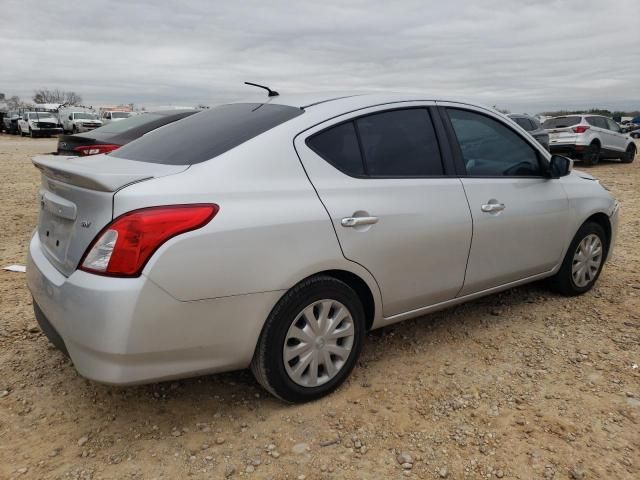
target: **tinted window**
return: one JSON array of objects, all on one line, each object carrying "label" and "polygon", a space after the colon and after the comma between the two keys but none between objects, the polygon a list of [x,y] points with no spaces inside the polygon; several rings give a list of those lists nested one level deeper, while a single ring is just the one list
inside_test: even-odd
[{"label": "tinted window", "polygon": [[566,117],[558,117],[546,120],[543,125],[543,128],[548,129],[570,127],[579,124],[582,118],[578,116],[568,116]]},{"label": "tinted window", "polygon": [[532,123],[528,118],[520,117],[513,117],[512,119],[521,127],[527,131],[531,131],[535,129]]},{"label": "tinted window", "polygon": [[323,131],[311,137],[307,141],[307,145],[336,168],[347,174],[357,176],[364,174],[363,164],[353,122],[347,122]]},{"label": "tinted window", "polygon": [[612,119],[607,118],[603,120],[605,120],[608,126],[608,129],[615,132],[620,132],[620,128],[617,123],[612,120]]},{"label": "tinted window", "polygon": [[608,129],[608,126],[605,118],[596,116],[592,116],[590,117],[586,117],[586,121],[592,126],[593,126],[604,129]]},{"label": "tinted window", "polygon": [[465,110],[447,109],[454,130],[460,146],[468,175],[475,176],[541,176],[541,171],[537,153],[532,146],[515,132],[502,123],[483,115]]},{"label": "tinted window", "polygon": [[92,131],[92,132],[107,133],[120,133],[136,127],[141,126],[159,119],[163,117],[161,115],[152,113],[146,113],[127,118],[116,122],[112,122],[106,125]]},{"label": "tinted window", "polygon": [[428,111],[424,109],[408,109],[391,111],[365,116],[356,120],[358,130],[362,145],[363,154],[368,174],[372,176],[423,176],[442,175],[443,171],[437,139]]},{"label": "tinted window", "polygon": [[188,165],[202,162],[213,158],[303,113],[303,110],[293,107],[274,104],[242,103],[218,106],[191,116],[162,128],[151,132],[115,151],[111,155],[122,158],[155,163],[178,165]]}]

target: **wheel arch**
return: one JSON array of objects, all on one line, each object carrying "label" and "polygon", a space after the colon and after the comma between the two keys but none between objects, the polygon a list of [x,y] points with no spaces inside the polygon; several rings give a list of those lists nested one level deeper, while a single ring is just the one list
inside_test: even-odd
[{"label": "wheel arch", "polygon": [[608,253],[611,242],[612,230],[610,219],[608,215],[602,212],[597,212],[588,217],[581,225],[580,227],[586,223],[593,222],[599,224],[605,231],[606,237],[606,252],[605,259],[608,255]]}]

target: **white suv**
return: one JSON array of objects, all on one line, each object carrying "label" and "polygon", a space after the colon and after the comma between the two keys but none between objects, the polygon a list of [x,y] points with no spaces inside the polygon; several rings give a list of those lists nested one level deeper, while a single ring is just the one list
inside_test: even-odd
[{"label": "white suv", "polygon": [[597,164],[601,158],[619,158],[625,163],[633,162],[636,152],[635,142],[626,134],[622,132],[618,124],[613,120],[603,116],[595,115],[569,115],[551,118],[545,121],[543,126],[549,133],[549,145],[551,153],[567,154],[575,158],[581,159],[587,165]]}]

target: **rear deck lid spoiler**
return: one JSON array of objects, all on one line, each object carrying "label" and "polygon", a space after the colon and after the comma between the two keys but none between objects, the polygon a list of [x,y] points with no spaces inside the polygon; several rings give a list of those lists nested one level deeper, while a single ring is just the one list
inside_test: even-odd
[{"label": "rear deck lid spoiler", "polygon": [[130,184],[158,177],[176,174],[188,169],[190,165],[167,165],[129,160],[105,155],[98,155],[87,157],[75,157],[56,155],[42,155],[32,158],[33,165],[40,170],[48,177],[72,185],[97,191],[114,192]]}]

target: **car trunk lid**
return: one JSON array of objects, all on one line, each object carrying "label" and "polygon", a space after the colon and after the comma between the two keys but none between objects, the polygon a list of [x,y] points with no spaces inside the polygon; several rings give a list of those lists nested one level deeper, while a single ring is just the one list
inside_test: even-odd
[{"label": "car trunk lid", "polygon": [[41,156],[35,157],[32,162],[41,172],[41,186],[38,193],[40,208],[37,233],[45,255],[60,272],[67,276],[74,272],[82,256],[95,237],[113,218],[113,195],[119,190],[131,184],[162,176],[176,174],[186,170],[189,166],[155,164],[135,161],[103,155],[98,155],[91,157]]}]

